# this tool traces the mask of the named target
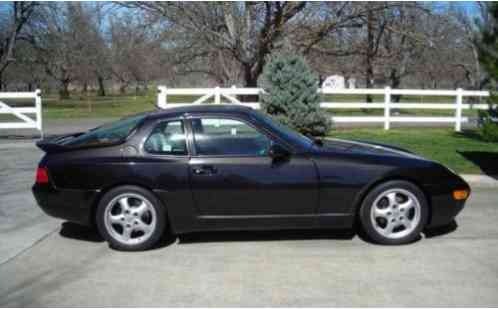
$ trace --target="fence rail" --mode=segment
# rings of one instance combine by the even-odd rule
[[[41,91],[37,90],[33,92],[0,92],[0,115],[7,114],[14,116],[22,121],[15,122],[9,121],[10,122],[5,122],[0,119],[0,129],[38,129],[43,135],[42,124],[42,106]],[[34,99],[34,105],[29,107],[13,107],[2,101],[6,99],[18,100],[21,99]],[[26,116],[31,113],[34,117]]]
[[[461,89],[451,90],[392,89],[387,87],[382,89],[337,89],[323,88],[318,90],[322,95],[382,95],[385,101],[372,103],[360,102],[321,102],[320,107],[327,109],[382,109],[384,112],[383,116],[332,116],[332,120],[337,123],[384,123],[384,129],[389,130],[391,123],[454,123],[456,131],[461,131],[462,124],[470,120],[462,115],[463,110],[473,109],[478,110],[484,110],[489,108],[489,104],[482,104],[464,103],[464,99],[470,97],[478,98],[490,96],[488,91],[470,91]],[[158,108],[166,108],[196,104],[202,104],[213,98],[216,105],[225,102],[239,104],[258,109],[261,107],[258,102],[242,102],[236,97],[242,95],[259,95],[263,91],[258,88],[238,88],[234,87],[228,88],[168,88],[160,85],[157,101]],[[414,109],[437,110],[454,110],[455,114],[451,117],[421,116],[393,116],[391,109]],[[408,96],[454,97],[454,103],[392,103],[392,96]],[[200,96],[191,102],[173,103],[168,103],[168,95]]]

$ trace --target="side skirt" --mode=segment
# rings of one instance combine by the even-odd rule
[[[353,227],[354,216],[350,214],[314,214],[292,215],[258,215],[238,216],[208,215],[198,216],[196,226],[193,230],[175,231],[178,233],[185,233],[199,231],[245,230],[270,230],[293,229],[312,229],[317,228],[336,229],[345,229]]]

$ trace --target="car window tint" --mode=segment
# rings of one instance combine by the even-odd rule
[[[194,135],[194,140],[197,154],[202,155],[242,155],[257,156],[266,155],[271,142],[265,135],[249,125],[241,121],[231,119],[217,118],[192,119],[192,127]]]
[[[182,121],[171,121],[158,124],[153,130],[147,139],[144,145],[144,149],[149,153],[171,155],[186,155],[187,153],[186,140],[184,128]]]

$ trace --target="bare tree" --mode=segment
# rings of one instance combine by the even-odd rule
[[[136,91],[141,87],[146,89],[149,81],[159,77],[162,69],[168,61],[163,56],[159,38],[156,30],[143,24],[141,17],[131,13],[127,13],[110,19],[110,53],[112,74],[119,84],[120,93],[124,93],[128,87],[134,83]]]
[[[477,22],[486,23],[487,21],[487,13],[486,9],[487,3],[478,3],[478,9],[471,12],[465,6],[457,5],[451,5],[447,18],[449,22],[455,24],[462,39],[462,44],[470,57],[465,57],[457,66],[464,71],[465,77],[471,87],[475,89],[482,89],[489,80],[481,70],[479,60],[478,49],[476,44],[479,34]]]
[[[32,42],[37,51],[38,62],[44,66],[46,74],[58,82],[60,98],[68,98],[71,84],[78,82],[82,83],[84,89],[95,78],[99,89],[99,95],[105,95],[104,80],[110,76],[108,66],[107,47],[103,37],[98,28],[95,11],[81,3],[76,2],[72,3],[48,3],[41,12],[42,20],[32,31],[33,38]]]
[[[11,63],[15,61],[14,52],[16,44],[21,38],[23,29],[30,20],[30,18],[34,15],[35,9],[38,5],[38,3],[25,1],[27,2],[14,2],[1,4],[1,10],[7,12],[7,19],[0,20],[1,25],[0,36],[0,90],[2,86],[2,74]]]
[[[285,45],[306,54],[312,50],[321,41],[338,29],[355,26],[354,20],[360,16],[356,11],[350,11],[350,4],[331,4],[299,2],[265,2],[205,3],[199,4],[176,2],[161,3],[157,2],[123,3],[127,7],[137,8],[147,13],[151,21],[162,22],[165,26],[165,38],[172,46],[172,53],[176,54],[175,63],[181,68],[178,72],[204,74],[226,84],[240,79],[245,87],[255,87],[269,54]]]
[[[303,54],[312,67],[323,76],[333,73],[355,78],[368,88],[389,85],[395,88],[414,85],[426,87],[461,86],[479,88],[487,80],[480,70],[473,41],[475,13],[463,11],[461,6],[446,5],[442,10],[438,5],[415,2],[298,2],[218,2],[196,3],[175,2],[85,3],[59,3],[41,3],[28,18],[15,40],[24,50],[8,54],[15,17],[27,16],[27,6],[18,3],[0,4],[9,14],[0,15],[0,65],[17,60],[8,70],[9,84],[29,85],[41,81],[51,84],[55,81],[62,97],[68,97],[70,91],[76,87],[85,90],[95,87],[100,95],[105,95],[108,88],[116,85],[123,93],[133,86],[137,90],[146,89],[151,82],[168,80],[168,84],[193,83],[197,85],[235,85],[254,87],[270,54],[279,51]],[[44,69],[45,78],[29,79],[29,71]],[[27,48],[24,41],[29,42],[34,46],[34,51]],[[0,84],[5,85],[0,74]]]

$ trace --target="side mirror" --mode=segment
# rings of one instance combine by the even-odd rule
[[[290,156],[291,153],[285,148],[279,144],[272,144],[269,149],[268,151],[268,155],[275,160],[284,159]]]

